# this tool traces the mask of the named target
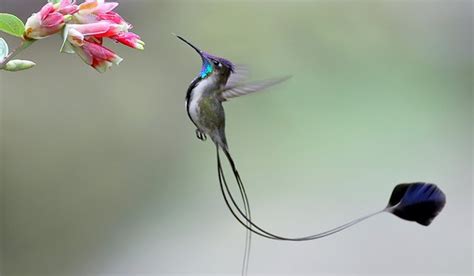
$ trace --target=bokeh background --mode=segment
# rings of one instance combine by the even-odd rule
[[[201,67],[197,53],[171,35],[172,31],[182,35],[203,49],[252,68],[252,79],[291,74],[294,78],[266,92],[226,102],[228,140],[249,194],[254,218],[260,224],[276,232],[293,236],[312,234],[384,207],[391,191],[396,183],[419,181],[436,182],[449,196],[446,208],[428,229],[384,213],[351,229],[325,239],[302,243],[280,242],[254,237],[249,275],[472,275],[472,218],[473,38],[471,1],[121,1],[118,10],[147,42],[144,53],[110,44],[125,60],[121,65],[102,75],[84,65],[76,55],[59,54],[60,36],[38,42],[20,56],[37,62],[35,69],[19,73],[0,72],[1,104],[1,191],[1,275],[238,275],[244,246],[244,229],[236,222],[226,208],[218,187],[214,146],[197,140],[183,105],[186,89]],[[24,20],[46,1],[1,0],[1,11],[17,14]],[[17,42],[3,34],[12,46]]]

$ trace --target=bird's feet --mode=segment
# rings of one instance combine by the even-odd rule
[[[200,130],[198,129],[196,129],[196,137],[202,141],[205,141],[207,138],[206,134]]]

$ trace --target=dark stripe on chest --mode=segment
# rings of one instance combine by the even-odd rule
[[[188,88],[186,95],[185,101],[186,103],[186,109],[188,116],[193,123],[197,128],[197,126],[196,122],[194,122],[190,114],[189,107],[190,109],[190,102],[192,98],[192,92],[197,86],[202,79],[201,77],[198,77],[193,80]]]

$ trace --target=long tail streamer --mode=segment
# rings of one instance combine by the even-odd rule
[[[252,233],[270,239],[288,241],[305,241],[319,239],[334,234],[350,227],[380,213],[387,212],[391,213],[402,219],[410,221],[414,221],[424,226],[428,226],[444,207],[446,202],[446,195],[434,184],[420,182],[401,184],[396,185],[392,193],[388,204],[384,209],[356,219],[335,228],[316,234],[307,236],[291,238],[275,234],[260,227],[251,220],[250,206],[247,194],[245,188],[229,151],[216,145],[217,164],[218,176],[221,191],[225,202],[229,210],[238,222],[247,229],[245,251],[242,266],[242,275],[247,275],[250,254],[251,236]],[[225,178],[220,158],[220,148],[224,152],[232,169],[244,206],[244,212],[239,206],[233,196]]]
[[[407,184],[400,184],[395,187],[387,207],[381,210],[354,220],[342,225],[320,233],[308,236],[292,238],[274,234],[262,228],[253,222],[241,209],[234,198],[227,184],[222,167],[219,154],[219,148],[217,148],[217,163],[219,180],[221,191],[227,206],[235,218],[246,228],[253,233],[266,238],[279,240],[292,241],[307,241],[322,238],[334,234],[382,212],[389,212],[394,214],[405,220],[416,221],[423,225],[429,225],[436,215],[441,211],[445,204],[446,198],[444,194],[436,185],[422,182],[411,183]],[[233,170],[236,179],[243,198],[244,204],[249,208],[248,198],[244,187],[240,177],[236,169],[235,164],[230,154],[227,150],[223,149]]]

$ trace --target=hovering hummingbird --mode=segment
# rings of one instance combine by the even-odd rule
[[[225,133],[225,116],[223,104],[227,100],[259,91],[287,80],[290,77],[284,77],[249,83],[242,83],[244,76],[232,62],[226,59],[212,55],[201,50],[177,34],[176,36],[194,49],[200,56],[202,60],[202,65],[200,73],[191,83],[187,91],[185,105],[189,117],[196,127],[196,134],[197,138],[204,141],[209,136],[216,146],[217,168],[220,187],[225,202],[232,215],[247,229],[246,246],[242,270],[242,276],[247,274],[250,247],[251,233],[270,239],[288,241],[307,241],[322,238],[336,233],[375,215],[385,212],[391,213],[402,219],[416,222],[427,227],[444,207],[446,200],[445,193],[434,184],[422,182],[409,183],[396,185],[392,192],[387,206],[378,211],[359,218],[329,230],[320,233],[302,237],[287,237],[269,232],[252,221],[249,201],[242,181],[230,152]],[[243,211],[232,194],[225,178],[220,159],[220,150],[224,153],[232,169],[243,203]]]

